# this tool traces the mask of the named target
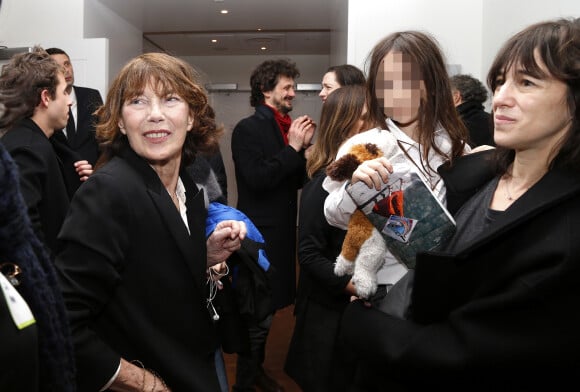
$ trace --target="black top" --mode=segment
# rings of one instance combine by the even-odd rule
[[[465,102],[457,106],[457,110],[465,125],[468,129],[470,142],[471,147],[476,147],[480,145],[494,145],[493,132],[493,120],[490,114],[485,111],[483,105],[473,102]]]

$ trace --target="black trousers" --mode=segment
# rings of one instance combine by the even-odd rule
[[[263,364],[265,357],[265,350],[267,338],[270,330],[274,314],[272,313],[263,320],[259,321],[253,320],[248,320],[248,332],[250,343],[248,350],[238,353],[236,368],[236,380],[232,390],[234,392],[255,392],[254,386],[256,377],[260,374],[264,372],[263,368]]]

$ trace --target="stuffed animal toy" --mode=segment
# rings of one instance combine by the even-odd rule
[[[353,274],[352,280],[359,297],[368,298],[376,292],[377,286],[377,273],[384,262],[387,249],[383,237],[361,210],[357,209],[351,216],[340,254],[337,258],[334,271],[339,276]],[[336,181],[344,181],[350,179],[357,167],[364,161],[382,156],[382,150],[372,143],[365,144],[354,144],[347,153],[328,166],[326,170],[327,176]]]

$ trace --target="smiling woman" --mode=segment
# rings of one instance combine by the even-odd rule
[[[165,54],[152,53],[139,56],[128,63],[113,82],[104,105],[98,110],[97,138],[102,142],[103,152],[97,171],[78,189],[60,235],[63,247],[56,260],[60,275],[60,281],[73,331],[78,369],[77,390],[150,391],[223,391],[217,359],[222,358],[218,338],[206,306],[206,269],[223,261],[238,248],[245,235],[245,226],[236,220],[221,221],[207,240],[205,235],[206,201],[204,195],[185,170],[199,151],[209,151],[216,146],[220,130],[215,124],[213,111],[193,69],[181,60]]]

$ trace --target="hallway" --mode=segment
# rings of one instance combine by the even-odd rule
[[[279,382],[284,388],[286,392],[300,392],[301,390],[293,380],[287,376],[283,369],[285,359],[291,337],[293,332],[295,320],[293,314],[294,306],[289,306],[277,312],[273,320],[271,330],[267,341],[266,356],[264,367],[267,373]],[[236,354],[224,354],[230,389],[235,380],[235,368]]]

